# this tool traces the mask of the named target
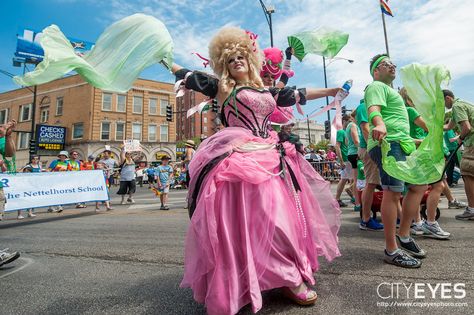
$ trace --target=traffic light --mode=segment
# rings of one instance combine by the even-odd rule
[[[217,99],[213,99],[212,102],[212,112],[217,113],[218,113],[219,110],[218,105]]]
[[[342,115],[346,114],[346,106],[345,105],[341,107],[342,111]]]
[[[32,155],[36,154],[37,150],[36,152],[36,140],[34,139],[30,139],[29,144],[29,151],[30,155]]]
[[[331,135],[331,125],[329,120],[326,120],[324,123],[325,133],[324,137],[326,138],[324,139],[330,139]]]
[[[171,105],[167,105],[166,108],[166,119],[169,123],[170,122],[173,120],[173,116],[172,107]]]

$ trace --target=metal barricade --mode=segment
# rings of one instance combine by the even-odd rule
[[[339,181],[340,179],[339,168],[339,164],[335,161],[309,161],[314,168],[325,180],[332,181]]]

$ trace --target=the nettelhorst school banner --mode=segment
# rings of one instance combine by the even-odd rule
[[[74,204],[79,202],[104,201],[109,199],[103,171],[99,170],[94,171],[29,173],[5,174],[0,174],[1,181],[3,184],[5,196],[7,200],[5,211],[10,211],[22,209],[44,207],[58,205]]]

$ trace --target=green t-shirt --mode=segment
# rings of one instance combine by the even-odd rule
[[[454,121],[458,124],[463,121],[469,121],[471,126],[471,130],[469,134],[465,137],[464,142],[464,146],[469,147],[474,147],[474,105],[466,102],[459,99],[456,99],[452,107],[453,117]]]
[[[408,113],[410,128],[410,136],[415,139],[424,139],[426,136],[425,131],[414,122],[417,118],[421,116],[415,108],[407,106],[406,109]]]
[[[455,134],[454,130],[449,130],[444,132],[444,140],[449,151],[453,151],[457,149],[458,144],[457,141],[451,142],[450,141],[451,138],[455,138],[456,136],[456,132]]]
[[[0,153],[3,159],[5,158],[5,137],[1,137],[3,138],[0,138]],[[3,189],[3,183],[4,182],[0,181],[0,189]],[[0,172],[1,174],[1,169]]]
[[[348,149],[346,143],[346,138],[345,134],[346,134],[344,129],[340,129],[342,130],[338,130],[336,136],[336,141],[340,143],[341,154],[343,159],[343,163],[347,161],[347,153]]]
[[[368,120],[367,109],[363,100],[361,100],[360,105],[357,107],[356,112],[356,116],[357,124],[361,133],[361,136],[359,140],[360,142],[360,148],[367,148],[367,143],[364,137],[363,136],[361,124],[364,123],[368,123]]]
[[[361,138],[361,134],[360,130],[355,123],[351,122],[347,125],[345,132],[345,136],[347,140],[348,147],[347,151],[347,155],[353,155],[357,154],[358,148],[355,144],[352,137],[351,130],[352,126],[356,126],[359,138],[360,139]]]
[[[367,110],[372,106],[377,105],[381,107],[380,111],[387,130],[386,140],[390,142],[399,142],[404,141],[413,143],[413,140],[410,136],[409,132],[410,128],[407,110],[403,100],[397,91],[384,83],[379,81],[374,81],[366,88],[364,98]],[[379,144],[370,137],[368,138],[368,150],[370,150]],[[370,130],[370,134],[372,134],[373,126],[372,122],[369,122]]]

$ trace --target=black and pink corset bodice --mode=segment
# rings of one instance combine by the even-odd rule
[[[247,87],[239,88],[230,95],[222,110],[223,116],[222,118],[224,126],[229,127],[241,127],[250,130],[256,136],[267,138],[270,123],[269,118],[276,106],[275,100],[271,93],[267,90],[259,90]]]

